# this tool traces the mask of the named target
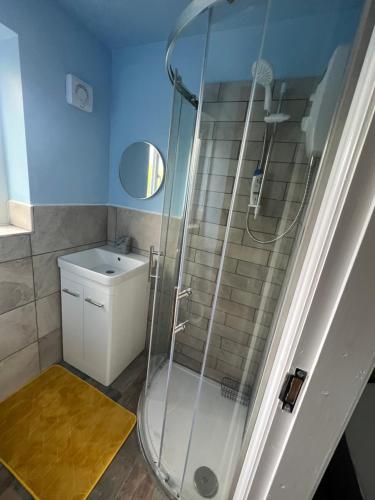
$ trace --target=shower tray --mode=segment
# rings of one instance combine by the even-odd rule
[[[167,378],[168,364],[166,361],[155,373],[147,390],[147,399],[143,390],[138,407],[138,433],[143,452],[147,460],[169,493],[176,497],[179,492],[180,481],[183,474],[186,456],[188,460],[183,490],[181,498],[185,500],[202,500],[202,498],[228,498],[235,465],[232,460],[228,465],[228,456],[237,456],[240,448],[247,408],[230,399],[221,396],[221,384],[204,377],[201,392],[202,398],[195,421],[194,436],[188,454],[188,444],[199,379],[199,375],[177,363],[173,363],[170,381],[166,422],[166,429],[159,469],[157,465],[160,448],[164,408],[163,399]],[[200,494],[195,484],[195,472],[202,467],[209,468],[217,478],[218,486],[216,495],[204,497]],[[213,436],[203,449],[198,444],[204,435],[206,442],[209,435]]]

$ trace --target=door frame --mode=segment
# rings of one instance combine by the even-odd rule
[[[340,338],[335,327],[344,303],[355,312],[354,305],[363,312],[359,302],[352,296],[349,305],[346,301],[347,287],[354,278],[355,263],[371,219],[375,203],[375,171],[361,155],[365,147],[372,147],[369,133],[375,110],[375,31],[365,46],[366,55],[332,165],[331,172],[316,217],[311,217],[314,210],[314,198],[307,223],[314,221],[307,248],[303,249],[302,239],[300,253],[304,252],[302,265],[295,284],[290,284],[286,293],[291,295],[287,310],[282,311],[275,326],[275,337],[280,337],[267,377],[267,384],[261,399],[233,500],[257,499],[294,500],[310,498],[358,400],[370,374],[369,370],[374,362],[375,344],[372,348],[368,319],[375,323],[375,310],[368,311],[360,344],[355,341],[359,332],[348,319]],[[307,371],[308,375],[292,415],[282,411],[278,396],[286,374],[298,367]],[[374,14],[374,2],[368,2],[367,17]],[[368,24],[361,28],[370,35],[372,28]],[[342,380],[348,381],[343,394]],[[365,285],[374,287],[369,278]],[[343,355],[334,356],[335,349]]]

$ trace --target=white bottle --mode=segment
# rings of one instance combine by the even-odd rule
[[[260,170],[259,166],[257,166],[254,172],[252,179],[250,191],[250,201],[249,206],[252,207],[258,207],[259,201],[259,196],[262,180],[263,175],[261,170]]]

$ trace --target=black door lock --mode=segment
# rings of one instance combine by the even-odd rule
[[[303,383],[307,376],[307,372],[301,369],[297,368],[294,374],[288,373],[286,376],[282,389],[280,393],[279,398],[282,402],[282,409],[287,412],[292,413],[293,410],[296,403],[302,387]]]

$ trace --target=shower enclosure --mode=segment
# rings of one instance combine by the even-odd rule
[[[274,324],[283,307],[283,295],[293,270],[293,260],[303,235],[306,214],[319,177],[328,173],[320,165],[345,77],[345,73],[363,5],[361,0],[344,1],[242,0],[193,0],[178,19],[167,46],[166,68],[174,90],[160,245],[160,249],[150,251],[150,274],[154,287],[147,379],[138,407],[138,431],[144,454],[171,497],[193,500],[204,498],[232,499],[239,466],[242,446],[250,417],[256,413],[259,382],[272,338]],[[195,53],[194,61],[186,55]]]

